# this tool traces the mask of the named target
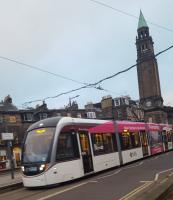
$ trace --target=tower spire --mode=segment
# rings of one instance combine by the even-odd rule
[[[143,27],[148,27],[148,26],[145,19],[141,10],[140,9],[140,14],[138,24],[138,29],[142,28]]]

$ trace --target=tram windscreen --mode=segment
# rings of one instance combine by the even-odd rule
[[[55,128],[44,128],[40,129],[36,129],[29,132],[28,132],[23,148],[22,159],[22,163],[42,163],[48,161],[49,156],[51,149],[52,144],[55,131]]]

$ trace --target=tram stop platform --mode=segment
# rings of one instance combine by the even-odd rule
[[[0,171],[0,192],[6,191],[8,189],[14,189],[19,187],[22,186],[22,181],[21,174],[20,170],[15,170],[14,173],[14,179],[12,179],[11,174],[12,173],[8,170],[2,170],[4,171]]]

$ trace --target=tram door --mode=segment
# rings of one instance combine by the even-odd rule
[[[79,132],[79,136],[81,148],[82,159],[83,161],[84,173],[88,173],[93,171],[93,165],[91,151],[89,139],[88,132],[86,131],[81,131],[83,132]]]
[[[164,130],[162,132],[162,137],[165,148],[165,151],[169,150],[168,149],[168,139],[167,132],[168,131]]]
[[[141,131],[140,133],[141,137],[141,141],[142,145],[143,156],[148,156],[149,155],[148,144],[148,140],[147,133],[145,131]]]

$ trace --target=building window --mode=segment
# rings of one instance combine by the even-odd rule
[[[1,139],[0,140],[0,145],[5,145],[5,141]]]
[[[82,118],[81,113],[77,113],[77,118],[81,118],[81,116]]]
[[[129,105],[129,100],[130,99],[126,98],[124,100],[125,105]]]
[[[9,116],[9,122],[12,123],[16,123],[17,122],[16,117],[17,116]]]
[[[118,118],[122,118],[122,112],[119,110],[117,110],[117,112]]]
[[[0,123],[3,123],[3,117],[4,116],[0,115]]]
[[[71,117],[71,113],[67,113],[67,116],[70,117]]]
[[[39,116],[40,120],[48,118],[47,117],[47,113],[39,113]]]
[[[55,114],[59,117],[61,117],[61,113],[59,113]]]
[[[22,116],[24,117],[24,121],[32,121],[32,114],[30,113],[26,113]]]
[[[87,118],[92,118],[90,119],[96,118],[96,113],[94,112],[87,112]]]
[[[114,105],[116,106],[120,106],[120,99],[114,99]]]

